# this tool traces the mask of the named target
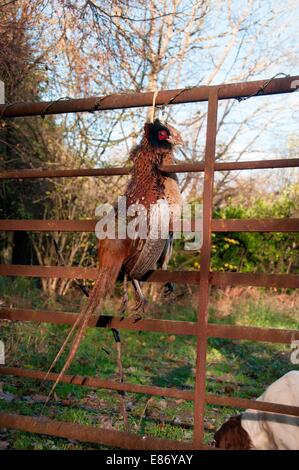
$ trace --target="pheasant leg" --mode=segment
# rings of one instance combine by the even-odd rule
[[[121,305],[119,309],[119,313],[122,314],[123,314],[127,311],[128,305],[128,278],[126,273],[124,276],[122,291],[123,290],[122,300]]]
[[[135,279],[132,279],[132,281],[135,291],[136,304],[134,309],[137,313],[141,312],[144,313],[145,311],[145,307],[147,303],[147,301],[143,293],[142,292],[139,282]]]

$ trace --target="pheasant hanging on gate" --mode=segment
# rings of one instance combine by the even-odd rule
[[[139,282],[143,279],[147,272],[159,266],[166,267],[172,251],[172,232],[168,230],[168,238],[151,239],[148,235],[144,238],[106,239],[100,240],[98,249],[99,257],[99,263],[98,274],[86,305],[78,316],[68,335],[45,377],[45,380],[64,350],[73,333],[74,335],[68,357],[51,390],[48,399],[52,394],[61,377],[69,367],[77,351],[91,316],[102,304],[106,295],[111,293],[121,269],[124,268],[126,275],[132,280],[138,299],[138,306],[142,309],[145,300],[141,290]],[[181,195],[176,174],[160,172],[160,166],[174,164],[173,150],[175,145],[182,144],[182,139],[176,130],[169,125],[163,125],[157,118],[154,122],[144,124],[144,134],[140,143],[131,151],[130,156],[133,163],[132,176],[125,193],[128,207],[133,204],[142,204],[147,210],[160,200],[165,200],[171,207],[180,208],[182,203]]]

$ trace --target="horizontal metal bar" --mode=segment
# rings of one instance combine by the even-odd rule
[[[299,218],[290,218],[286,219],[212,219],[212,231],[215,232],[299,232]],[[51,220],[16,220],[12,219],[0,220],[0,231],[25,231],[48,232],[52,231],[67,232],[94,232],[97,221],[95,220]],[[191,221],[191,230],[195,230],[195,221]]]
[[[220,287],[225,287],[235,285],[244,286],[267,287],[294,288],[299,288],[299,275],[291,274],[280,274],[246,273],[224,272],[212,272],[211,275],[211,284]]]
[[[84,279],[96,279],[98,271],[96,268],[69,267],[43,266],[15,265],[0,265],[0,275],[5,276],[26,276],[30,277],[59,278],[73,279],[77,278]]]
[[[212,219],[212,232],[299,232],[299,219],[291,218],[286,219]]]
[[[216,161],[214,167],[214,171],[237,171],[246,170],[269,169],[282,168],[295,167],[299,167],[299,158],[285,158],[283,159],[275,159],[251,161]],[[162,172],[173,173],[183,173],[200,172],[204,172],[204,162],[200,162],[198,163],[180,163],[173,165],[164,166],[160,168]],[[1,172],[0,174],[0,180],[1,178]]]
[[[299,275],[290,274],[242,273],[228,272],[210,272],[210,284],[220,287],[225,287],[231,285],[266,287],[299,288]],[[98,271],[96,268],[50,266],[14,265],[2,265],[0,267],[0,275],[5,276],[19,276],[34,277],[55,278],[82,279],[96,279]],[[198,284],[200,281],[200,271],[176,271],[172,272],[168,271],[152,270],[144,281],[162,283],[169,282],[173,282],[181,284]]]
[[[59,178],[80,177],[109,176],[126,175],[130,174],[130,169],[123,167],[110,167],[110,168],[70,169],[21,169],[5,171],[0,171],[0,180],[13,179],[25,179],[48,178]]]
[[[94,316],[88,321],[88,326],[93,327],[123,329],[135,331],[143,331],[164,333],[171,334],[195,335],[195,326],[194,322],[168,320],[142,319],[137,321],[131,317],[118,317],[103,315]],[[41,311],[29,309],[0,308],[0,319],[6,319],[10,320],[44,322],[58,324],[67,324],[72,325],[75,321],[77,317],[76,313],[56,311]]]
[[[67,232],[94,232],[97,221],[95,220],[25,220],[14,220],[0,220],[0,231],[27,231],[48,232],[52,231]]]
[[[192,401],[194,397],[194,392],[173,388],[169,388],[147,385],[134,384],[122,382],[117,382],[113,380],[103,379],[96,377],[73,375],[62,375],[61,380],[62,383],[69,383],[75,385],[106,389],[120,391],[124,391],[130,393],[146,394],[156,396],[161,396],[170,398],[181,399]],[[0,367],[0,375],[13,375],[13,376],[29,378],[40,380],[44,379],[46,372],[38,370],[27,369],[8,367]],[[57,379],[58,374],[54,373],[50,373],[47,380],[54,381]]]
[[[254,409],[256,410],[272,412],[280,414],[285,414],[295,416],[299,416],[299,407],[267,402],[261,402],[261,401],[239,398],[223,396],[219,396],[211,394],[206,394],[206,403],[216,405],[236,408],[247,409]]]
[[[149,319],[137,321],[131,318],[116,317],[112,316],[100,315],[90,318],[88,325],[91,327],[99,327],[121,329],[136,331],[158,332],[166,334],[189,335],[195,336],[196,332],[195,323],[186,321],[162,320]],[[289,329],[263,328],[246,326],[215,324],[209,322],[207,332],[208,337],[259,341],[284,344],[289,344],[294,340],[299,339],[299,330]],[[23,321],[44,322],[56,324],[64,324],[73,325],[77,317],[76,313],[56,311],[43,311],[28,309],[1,308],[0,311],[0,319],[4,319],[16,321]]]
[[[83,442],[87,442],[105,445],[114,448],[123,448],[131,450],[190,450],[195,449],[193,443],[141,436],[131,433],[127,433],[105,428],[101,428],[74,423],[51,420],[45,417],[38,418],[29,416],[5,413],[0,413],[0,427],[12,429],[17,429],[22,431],[47,435],[77,440]],[[209,449],[209,447],[202,445],[199,449]]]
[[[299,330],[289,329],[268,328],[264,328],[247,326],[231,325],[213,324],[209,323],[207,329],[207,335],[210,337],[232,339],[255,341],[266,342],[290,345],[293,340],[299,340]]]
[[[116,390],[121,390],[132,393],[139,393],[157,396],[163,396],[169,398],[177,398],[192,401],[194,400],[194,391],[188,391],[171,388],[164,388],[160,387],[125,383],[120,383],[113,381],[100,379],[95,377],[71,375],[62,375],[61,382],[75,385]],[[264,411],[269,411],[281,414],[287,414],[295,416],[299,416],[299,407],[267,402],[262,402],[255,400],[224,396],[220,396],[212,394],[206,394],[205,400],[207,404],[211,404],[221,406],[227,406],[235,408],[247,409],[249,408]],[[44,378],[45,372],[41,371],[26,369],[0,367],[0,374],[5,375],[11,375],[41,380]],[[50,373],[48,377],[48,381],[55,381],[59,375],[55,373]]]
[[[0,105],[0,116],[5,117],[14,117],[68,113],[130,108],[137,107],[152,106],[153,100],[153,92],[140,92],[138,93],[126,93],[92,97],[88,98],[59,100],[49,102],[29,103],[20,103],[5,105]],[[212,88],[218,88],[218,99],[227,99],[247,96],[256,94],[265,85],[266,80],[255,81],[239,83],[225,84],[213,86],[204,86],[182,89],[159,91],[156,98],[156,105],[172,104],[186,103],[207,101]],[[299,80],[299,76],[291,76],[293,77],[278,78],[271,81],[268,84],[263,90],[263,95],[268,95],[286,93],[290,93],[295,91],[294,83]]]
[[[71,169],[21,169],[5,171],[0,171],[0,179],[27,179],[44,178],[77,177],[105,176],[124,175],[130,174],[130,169],[127,167],[111,167],[107,168]],[[276,159],[256,161],[232,162],[215,162],[215,171],[232,171],[237,170],[285,168],[292,167],[299,167],[299,158],[287,158],[283,159]],[[160,168],[161,172],[176,173],[203,172],[204,170],[204,163],[195,163],[191,164],[185,163],[180,164],[164,166]]]
[[[96,279],[98,274],[98,268],[69,267],[57,266],[8,265],[1,264],[0,267],[0,275],[7,276],[19,276],[38,277],[53,278],[78,279]],[[169,282],[173,282],[185,284],[198,284],[200,275],[199,271],[176,271],[172,272],[166,271],[158,271],[151,271],[146,280],[148,282],[156,282],[160,283]]]

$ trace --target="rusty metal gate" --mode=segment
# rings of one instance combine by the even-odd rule
[[[155,271],[148,277],[149,282],[168,282],[199,284],[198,318],[196,322],[189,322],[147,319],[135,323],[130,319],[102,316],[90,321],[90,326],[189,335],[197,337],[197,356],[195,386],[194,391],[124,383],[92,377],[63,375],[62,382],[86,386],[190,400],[194,402],[194,433],[192,442],[185,442],[139,436],[134,434],[57,421],[48,419],[4,413],[0,413],[0,427],[4,427],[90,442],[116,447],[131,449],[206,449],[210,447],[203,445],[205,404],[210,404],[240,408],[250,408],[299,416],[299,407],[267,403],[206,393],[206,361],[207,339],[211,337],[250,340],[289,344],[294,340],[299,340],[299,330],[274,329],[214,324],[208,322],[209,289],[211,285],[222,287],[233,285],[290,288],[299,287],[299,275],[289,274],[272,274],[217,272],[210,272],[211,232],[299,232],[299,219],[270,219],[248,220],[230,219],[212,219],[214,171],[251,170],[271,168],[299,167],[299,158],[240,162],[215,162],[218,100],[295,92],[294,83],[299,83],[299,76],[279,79],[213,86],[203,86],[191,89],[162,91],[156,97],[156,105],[208,101],[206,145],[204,163],[174,165],[162,168],[168,172],[204,172],[203,213],[203,241],[199,272],[177,272]],[[116,94],[103,97],[36,103],[19,103],[0,106],[0,117],[7,118],[26,116],[126,108],[152,105],[153,93]],[[96,221],[90,220],[75,221],[56,220],[0,220],[0,231],[35,231],[39,232],[58,231],[94,231]],[[92,279],[96,277],[97,270],[90,268],[12,265],[0,265],[0,276],[54,277]],[[25,179],[88,176],[106,176],[128,174],[127,168],[100,168],[102,169],[50,170],[31,169],[0,172],[0,179]],[[65,312],[39,311],[25,309],[1,308],[0,318],[21,321],[48,322],[59,324],[73,324],[77,315]],[[45,372],[20,368],[0,367],[0,374],[42,379]],[[52,373],[48,379],[54,381],[58,374]]]

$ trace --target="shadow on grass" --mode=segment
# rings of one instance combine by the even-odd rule
[[[152,379],[152,385],[163,387],[177,387],[185,389],[192,389],[192,385],[187,385],[186,383],[189,379],[193,377],[193,373],[191,365],[182,365],[184,366],[177,367],[172,369],[163,375],[155,376]]]
[[[290,356],[291,350],[287,350],[287,346],[258,342],[229,340],[217,338],[211,338],[209,341],[209,349],[219,353],[218,359],[215,364],[211,359],[211,366],[208,362],[208,368],[213,369],[216,376],[222,373],[230,373],[239,381],[245,385],[248,385],[248,389],[244,388],[244,396],[252,395],[252,391],[256,397],[265,390],[267,386],[287,372],[296,368],[290,361]],[[240,397],[240,390],[238,394]]]

